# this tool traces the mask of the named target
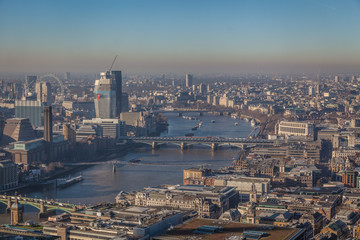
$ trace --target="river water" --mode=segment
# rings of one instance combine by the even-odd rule
[[[149,147],[140,148],[122,157],[117,157],[109,161],[88,168],[82,171],[83,181],[63,189],[30,189],[19,191],[20,194],[32,197],[54,199],[61,202],[68,202],[78,204],[93,204],[106,201],[111,202],[115,200],[115,196],[121,191],[128,191],[139,190],[148,186],[156,186],[162,184],[182,184],[183,170],[192,167],[204,166],[215,169],[231,165],[233,157],[238,153],[238,149],[234,148],[226,147],[213,151],[208,146],[195,146],[182,150],[177,146],[161,146],[159,149],[153,150]],[[206,114],[199,116],[195,113],[185,113],[184,116],[194,116],[199,120],[191,120],[179,117],[174,113],[167,113],[169,126],[167,132],[163,132],[160,136],[183,136],[187,133],[194,133],[194,136],[240,137],[247,137],[252,130],[252,128],[249,123],[238,119],[233,119],[228,116],[218,116],[210,114]],[[27,205],[25,211],[25,219],[36,219],[37,210]],[[5,223],[9,222],[9,217],[4,214],[0,214],[0,223]],[[203,123],[201,127],[195,131],[190,130],[199,122],[200,119]],[[113,161],[118,161],[116,174],[112,172]],[[141,159],[140,163],[128,164],[131,159]],[[0,204],[0,213],[4,213],[4,205]]]

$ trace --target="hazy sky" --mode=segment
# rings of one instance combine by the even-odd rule
[[[193,0],[145,0],[141,1],[133,0],[0,0],[0,72],[59,72],[63,71],[78,72],[97,72],[105,70],[111,63],[115,55],[119,55],[114,68],[129,72],[245,72],[290,70],[329,71],[360,71],[360,0],[341,1],[337,0],[229,0],[207,1]]]

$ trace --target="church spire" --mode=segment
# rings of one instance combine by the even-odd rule
[[[254,182],[252,182],[252,186],[251,191],[249,198],[250,202],[256,202],[257,200],[257,194],[256,187]]]

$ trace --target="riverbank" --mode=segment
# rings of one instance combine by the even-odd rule
[[[127,154],[132,150],[135,148],[129,145],[123,145],[125,146],[119,149],[119,150],[115,149],[111,149],[110,152],[106,153],[103,155],[92,158],[86,161],[80,161],[76,163],[103,162],[104,162],[112,159],[116,157],[116,158],[125,156]],[[45,178],[43,179],[46,181],[56,179],[56,178],[66,176],[64,175],[75,173],[88,168],[95,165],[91,164],[86,164],[84,165],[70,166],[66,168],[68,168],[52,174],[52,175]]]
[[[274,132],[275,125],[281,117],[282,116],[281,114],[273,115],[263,114],[258,112],[247,110],[241,110],[240,117],[245,118],[250,118],[255,119],[256,122],[259,123],[259,129],[258,138],[267,138],[267,134]]]
[[[199,146],[182,150],[178,147],[170,146],[163,146],[155,150],[148,146],[140,145],[121,145],[116,148],[110,149],[100,156],[95,157],[91,159],[84,159],[89,163],[94,162],[86,166],[82,165],[80,170],[84,179],[83,181],[63,189],[58,189],[50,187],[26,189],[19,191],[19,194],[25,194],[30,197],[56,199],[60,202],[64,202],[79,203],[91,205],[101,202],[111,202],[120,191],[128,191],[140,190],[145,187],[156,186],[163,184],[182,184],[183,180],[183,170],[190,168],[198,168],[202,166],[213,169],[219,169],[231,165],[233,160],[234,155],[238,154],[238,149],[229,148],[225,148],[212,151],[209,147]],[[201,116],[196,116],[203,122],[202,126],[198,130],[194,131],[195,136],[202,137],[211,136],[229,138],[247,137],[252,130],[250,123],[238,119],[234,119],[229,116],[220,116],[206,113]],[[169,126],[168,131],[162,132],[161,137],[168,137],[183,136],[190,131],[194,125],[194,121],[182,118],[175,113],[165,114],[168,118]],[[141,159],[140,163],[127,164],[134,159]],[[113,162],[117,165],[116,172],[113,171]],[[190,113],[186,115],[195,116],[197,113]],[[63,171],[57,174],[70,174]]]
[[[56,170],[43,178],[39,182],[21,183],[17,186],[9,189],[0,190],[0,193],[15,193],[24,189],[37,188],[49,185],[52,181],[60,177],[65,177],[63,176],[70,175],[84,170],[95,165],[91,164],[85,164],[83,165],[66,166],[66,169],[60,169]],[[122,157],[129,153],[130,151],[134,150],[134,146],[127,145],[122,148],[118,149],[111,149],[110,152],[106,153],[103,155],[92,158],[85,162],[97,162],[101,161],[105,162],[114,158]],[[81,161],[77,163],[82,163],[85,161]]]

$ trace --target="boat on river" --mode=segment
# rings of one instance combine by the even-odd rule
[[[131,160],[128,162],[133,163],[137,163],[141,161],[141,159],[135,159],[137,158]]]
[[[80,175],[76,177],[72,177],[61,179],[57,179],[56,182],[56,186],[59,188],[64,188],[74,184],[78,182],[84,181],[83,180],[83,179],[82,175]]]

